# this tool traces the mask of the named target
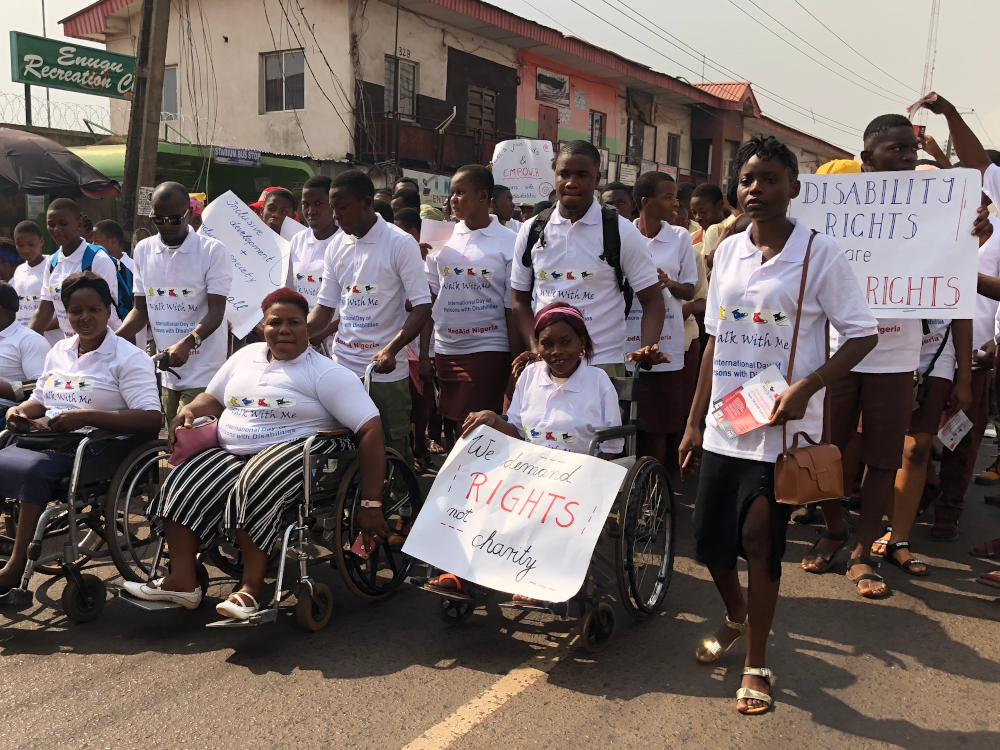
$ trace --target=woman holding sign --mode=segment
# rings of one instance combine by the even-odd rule
[[[696,649],[696,660],[710,664],[746,633],[748,648],[736,709],[743,714],[764,713],[771,704],[772,673],[765,665],[765,650],[778,596],[789,506],[778,506],[774,493],[775,462],[782,451],[782,425],[789,422],[789,433],[804,432],[819,441],[823,425],[823,388],[857,364],[877,343],[876,323],[844,254],[834,239],[810,232],[804,224],[786,216],[789,204],[800,188],[795,154],[774,138],[756,137],[742,147],[735,160],[739,176],[738,200],[753,223],[749,231],[726,239],[717,247],[707,304],[706,329],[709,336],[696,393],[679,453],[682,469],[700,461],[701,473],[694,515],[697,560],[707,565],[726,608],[726,620],[715,634]],[[791,384],[776,397],[769,424],[730,438],[709,414],[703,448],[700,422],[710,408],[767,366],[775,366]],[[833,359],[824,361],[828,321],[841,333],[843,344]],[[741,554],[748,561],[749,596],[745,600],[735,566]],[[792,337],[798,339],[793,373],[788,372]]]

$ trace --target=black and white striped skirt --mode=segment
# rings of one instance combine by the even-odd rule
[[[188,459],[168,475],[158,496],[146,511],[151,520],[169,520],[191,529],[202,539],[207,539],[218,530],[219,524],[223,521],[227,532],[242,527],[257,547],[268,554],[278,537],[280,521],[285,508],[304,495],[303,447],[307,439],[303,438],[270,446],[254,455],[234,455],[221,448],[212,448]],[[335,448],[336,441],[323,439],[313,442],[313,454],[327,453]]]

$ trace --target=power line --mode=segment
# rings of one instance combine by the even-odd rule
[[[990,143],[994,150],[996,150],[996,147],[993,142],[989,132],[986,128],[979,116],[977,111],[974,108],[972,111],[980,125],[987,139]]]
[[[798,0],[793,0],[797,5],[818,23],[827,31],[865,61],[894,81],[919,94],[922,93],[917,89],[896,78],[866,57],[829,27]]]

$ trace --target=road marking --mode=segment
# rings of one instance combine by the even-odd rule
[[[559,654],[563,649],[559,648],[557,653],[552,655],[539,654],[515,668],[493,685],[487,692],[464,705],[444,720],[429,729],[422,735],[404,747],[403,750],[443,750],[449,746],[503,706],[509,699],[529,688],[552,669],[559,660]]]

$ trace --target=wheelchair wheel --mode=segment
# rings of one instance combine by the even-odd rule
[[[78,513],[79,555],[73,563],[81,566],[94,557],[100,555],[104,542],[103,535],[88,522],[88,512]],[[64,511],[54,516],[50,519],[42,540],[42,557],[61,552],[63,545],[68,539],[68,513]],[[63,574],[63,570],[59,562],[53,562],[49,564],[34,566],[34,572],[50,576],[59,576]]]
[[[61,598],[62,609],[67,616],[76,622],[86,622],[96,619],[103,611],[106,601],[106,585],[101,579],[93,575],[85,574],[80,577],[84,585],[82,590],[72,578],[68,579]],[[89,595],[91,602],[86,601]]]
[[[625,491],[623,498],[624,507],[619,510],[622,527],[615,546],[615,564],[619,593],[626,612],[636,620],[642,620],[659,610],[664,601],[671,578],[673,565],[675,529],[674,516],[674,498],[667,473],[655,459],[645,456],[636,462],[623,484]]]
[[[324,583],[314,583],[311,596],[308,592],[306,586],[300,586],[297,591],[298,598],[295,611],[298,624],[308,631],[317,632],[327,625],[332,615],[333,605],[333,598],[331,589]]]
[[[119,573],[126,581],[139,582],[147,581],[159,537],[154,531],[146,515],[146,508],[155,500],[170,469],[166,462],[166,440],[153,440],[137,447],[122,461],[112,478],[104,508],[104,531],[109,553]]]
[[[597,607],[588,611],[585,615],[580,626],[580,634],[581,638],[580,645],[581,650],[590,653],[597,653],[603,650],[610,642],[616,630],[616,616],[613,608],[607,602],[600,602]]]
[[[356,513],[361,507],[359,462],[355,461],[347,470],[340,486],[336,515],[340,520],[334,536],[334,550],[337,567],[347,587],[359,598],[376,601],[388,596],[405,581],[414,563],[413,558],[401,552],[413,521],[421,509],[422,499],[416,475],[399,454],[390,449],[386,451],[386,468],[382,499],[382,511],[391,532],[390,540],[379,545],[365,561],[344,549],[352,545],[360,530],[356,520]]]
[[[467,622],[475,612],[476,606],[475,602],[471,601],[458,601],[441,597],[438,601],[436,611],[439,618],[448,625],[458,625]]]

